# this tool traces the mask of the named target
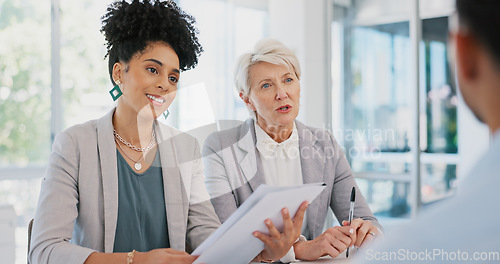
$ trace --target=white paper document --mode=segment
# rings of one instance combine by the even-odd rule
[[[281,209],[287,207],[292,218],[293,218],[301,203],[307,201],[310,203],[323,191],[326,185],[323,183],[315,183],[296,186],[281,187],[277,186],[261,185],[224,223],[193,252],[192,255],[201,255],[194,263],[218,264],[223,263],[240,264],[248,264],[258,253],[264,249],[264,243],[252,235],[253,231],[258,231],[268,235],[268,230],[264,223],[264,220],[270,218],[279,231],[283,231],[283,222],[281,213]]]

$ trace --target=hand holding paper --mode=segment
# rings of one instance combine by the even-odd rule
[[[269,231],[269,235],[266,235],[260,232],[256,231],[253,233],[255,237],[259,238],[265,245],[265,249],[256,257],[255,261],[264,261],[271,262],[279,259],[283,257],[293,245],[300,235],[302,227],[303,219],[306,210],[309,203],[306,201],[301,204],[292,221],[287,207],[281,210],[284,228],[282,233],[276,228],[271,220],[267,219],[264,221]]]
[[[253,235],[253,232],[258,231],[262,233],[267,233],[268,229],[264,223],[265,219],[270,219],[278,231],[284,230],[283,218],[280,210],[286,207],[291,215],[295,215],[299,208],[300,204],[304,201],[312,202],[325,188],[325,183],[315,183],[297,186],[283,187],[261,185],[217,230],[194,251],[192,255],[201,255],[194,263],[204,263],[208,264],[215,263],[248,263],[264,249],[264,243]]]

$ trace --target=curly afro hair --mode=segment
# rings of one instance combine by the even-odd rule
[[[112,75],[113,65],[120,61],[126,63],[137,53],[143,52],[149,44],[160,41],[169,44],[178,56],[181,70],[185,71],[193,68],[197,65],[199,56],[203,50],[198,40],[198,30],[195,26],[195,19],[190,15],[181,10],[173,1],[151,0],[132,0],[130,4],[124,0],[112,3],[107,9],[107,13],[101,18],[103,25],[100,31],[104,34],[107,44],[107,52],[106,56],[109,56],[108,66],[111,82],[115,85]]]

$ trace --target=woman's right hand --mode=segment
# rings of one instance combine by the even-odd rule
[[[341,253],[346,250],[351,243],[350,232],[351,227],[347,226],[342,227],[336,226],[328,229],[326,231],[315,239],[310,241],[300,241],[294,244],[294,248],[295,254],[296,259],[307,260],[314,260],[324,256],[328,255],[333,258],[337,257]]]
[[[281,211],[283,219],[283,233],[281,233],[274,225],[270,219],[266,219],[265,223],[269,231],[269,236],[256,231],[253,234],[264,243],[264,250],[260,252],[258,256],[253,261],[255,262],[266,261],[264,262],[275,261],[285,256],[297,239],[299,238],[303,222],[303,218],[306,210],[309,204],[306,200],[300,206],[292,221],[288,209],[284,208]]]
[[[176,250],[169,248],[163,248],[159,249],[152,250],[148,252],[136,252],[133,259],[133,264],[160,264],[167,263],[184,264],[193,263],[199,256],[192,256],[185,252]]]

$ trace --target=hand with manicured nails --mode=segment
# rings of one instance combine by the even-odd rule
[[[253,261],[264,261],[269,262],[278,260],[286,255],[295,242],[300,237],[303,222],[303,218],[309,202],[304,201],[300,206],[292,220],[286,207],[281,210],[282,214],[284,228],[281,234],[269,218],[264,221],[269,231],[269,236],[256,231],[252,234],[265,243],[265,248]]]
[[[381,233],[376,226],[372,225],[371,221],[360,219],[362,218],[352,219],[350,227],[355,231],[349,235],[352,241],[349,246],[353,246],[360,247],[365,244],[366,245],[370,244],[375,238],[377,236],[381,235]],[[345,227],[349,227],[349,221],[343,221],[342,224]]]
[[[347,226],[342,227],[337,226],[327,229],[326,231],[315,239],[310,241],[300,241],[294,244],[294,248],[296,259],[307,260],[314,260],[327,255],[333,258],[337,257],[341,253],[346,250],[349,245],[351,244],[351,240],[349,231],[351,228]]]

